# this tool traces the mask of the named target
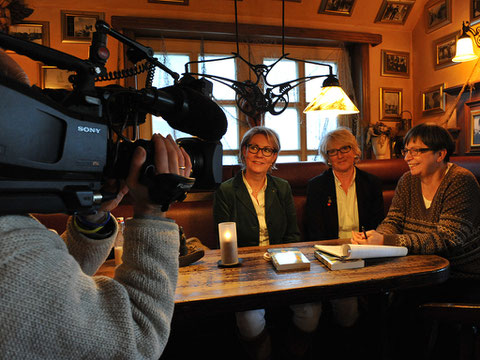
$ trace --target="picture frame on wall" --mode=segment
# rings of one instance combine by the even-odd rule
[[[352,16],[353,10],[356,0],[345,0],[341,1],[335,0],[322,0],[318,12],[320,14],[336,15],[345,16]]]
[[[433,42],[434,60],[435,62],[433,67],[437,70],[446,67],[458,64],[457,62],[453,62],[452,60],[456,53],[456,44],[458,37],[458,31],[438,39]]]
[[[402,109],[403,105],[403,90],[396,88],[380,88],[380,112],[381,120],[392,121],[393,119],[397,119],[401,118]]]
[[[49,21],[23,21],[13,25],[9,25],[8,34],[14,37],[46,46],[50,46],[49,39]]]
[[[409,78],[410,76],[410,55],[408,52],[404,52],[387,50],[381,50],[381,75],[384,76],[400,77]]]
[[[148,0],[149,3],[158,3],[176,5],[188,5],[190,1],[186,0]]]
[[[432,114],[443,113],[445,112],[446,95],[444,91],[445,85],[443,84],[439,84],[424,90],[421,94],[422,99],[422,114],[423,116]]]
[[[470,130],[471,128],[470,135],[470,149],[475,149],[476,151],[480,151],[480,109],[476,110],[472,110],[470,113]]]
[[[75,74],[75,72],[58,68],[54,66],[44,65],[40,65],[40,80],[41,88],[43,89],[47,88],[52,89],[60,89],[73,90],[72,83],[68,81],[69,76]]]
[[[104,20],[105,13],[62,10],[61,15],[62,43],[91,43],[92,35],[95,30],[95,24],[97,20]]]
[[[376,17],[375,22],[379,23],[392,24],[403,25],[406,21],[415,3],[415,1],[410,1],[406,0],[404,1],[384,0],[378,12]]]
[[[478,0],[469,0],[470,2],[470,25],[472,25],[476,24],[480,22],[480,1]]]
[[[452,7],[451,0],[430,0],[425,6],[424,11],[426,30],[427,33],[437,30],[446,25],[452,22]]]
[[[465,126],[464,129],[465,155],[471,154],[474,155],[479,155],[480,151],[480,100],[471,100],[464,103],[464,109],[465,113],[463,122]]]

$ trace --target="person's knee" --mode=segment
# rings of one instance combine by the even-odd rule
[[[295,326],[301,330],[305,332],[313,332],[317,328],[322,311],[322,305],[319,301],[318,303],[308,303],[304,304],[292,305],[290,307],[293,312],[293,316],[292,320]]]
[[[254,338],[261,334],[264,329],[266,325],[265,314],[265,309],[258,309],[256,310],[251,310],[243,312],[236,312],[236,318],[237,326],[241,336],[248,339]]]
[[[349,327],[353,326],[356,322],[359,316],[358,303],[358,297],[351,297],[347,298],[331,300],[332,311],[335,322],[339,325],[343,327]]]

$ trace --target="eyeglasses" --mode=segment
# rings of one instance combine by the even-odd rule
[[[247,148],[250,153],[255,154],[257,154],[261,149],[263,156],[268,157],[272,156],[273,154],[278,152],[277,150],[270,147],[264,147],[262,148],[257,145],[251,144],[247,144]]]
[[[421,154],[425,153],[428,151],[433,151],[433,149],[429,148],[423,148],[413,149],[415,148],[409,149],[405,148],[401,150],[401,153],[404,158],[409,152],[411,156],[417,156]]]
[[[349,145],[345,146],[344,146],[338,149],[330,149],[326,151],[329,157],[330,156],[334,156],[338,155],[338,152],[340,152],[344,154],[350,152],[352,149],[353,148]]]

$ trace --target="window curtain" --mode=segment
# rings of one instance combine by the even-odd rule
[[[353,84],[351,68],[351,58],[347,50],[343,46],[340,51],[338,62],[338,73],[340,84],[345,92],[357,107],[358,107],[357,99],[354,88]],[[353,134],[357,139],[358,144],[362,149],[362,132],[359,125],[359,114],[354,114],[352,115],[342,115],[338,117],[338,125],[347,127],[351,129]]]
[[[328,51],[324,50],[320,51],[320,56],[318,61],[335,61],[337,64],[337,75],[341,86],[345,92],[358,108],[357,98],[353,84],[351,68],[351,58],[349,53],[343,45],[340,48],[330,49]],[[337,117],[337,126],[342,126],[351,129],[353,134],[356,138],[361,149],[363,146],[363,141],[362,130],[359,123],[359,114],[355,114],[351,115],[341,115]],[[325,124],[325,128],[327,128],[329,124]]]

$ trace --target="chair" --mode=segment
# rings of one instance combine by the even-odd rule
[[[437,303],[432,302],[421,305],[419,309],[422,316],[426,319],[432,321],[431,329],[429,333],[425,359],[431,359],[434,351],[439,333],[439,325],[443,323],[454,324],[459,331],[459,350],[458,359],[462,360],[473,359],[480,359],[480,304],[439,302]]]

